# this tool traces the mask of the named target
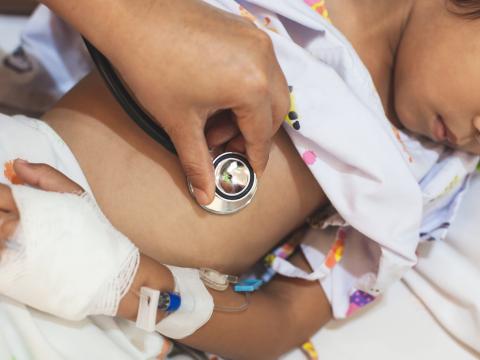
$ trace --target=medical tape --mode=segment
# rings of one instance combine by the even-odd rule
[[[175,281],[175,291],[180,294],[182,301],[179,309],[160,321],[156,326],[156,331],[169,338],[176,339],[181,339],[189,336],[195,332],[210,320],[214,309],[214,302],[212,296],[201,279],[199,270],[195,269],[177,267],[167,265],[173,276]]]
[[[160,291],[156,290],[146,287],[142,287],[139,294],[139,307],[137,316],[136,325],[138,328],[146,331],[151,332],[155,331],[157,313],[160,295]]]

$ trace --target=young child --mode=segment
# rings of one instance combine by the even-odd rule
[[[276,2],[256,0],[238,2],[211,0],[213,5],[249,18],[267,30],[271,36],[282,67],[292,88],[292,107],[286,127],[297,149],[340,215],[329,219],[325,224],[340,225],[336,232],[311,230],[302,248],[314,272],[310,274],[284,261],[281,257],[271,258],[272,268],[285,275],[310,280],[320,280],[336,318],[346,317],[372,301],[416,262],[415,250],[420,240],[440,240],[444,237],[479,157],[462,151],[479,154],[480,147],[476,139],[480,127],[475,96],[476,80],[467,85],[462,79],[470,79],[478,74],[475,64],[477,23],[462,17],[462,2],[448,3],[438,0],[391,2],[353,1],[309,2],[313,10],[299,0]],[[348,37],[356,52],[342,34],[312,10],[325,13],[328,6],[331,21]],[[410,132],[428,137],[436,143],[413,136]],[[266,311],[258,315],[257,319],[268,318]]]
[[[250,18],[271,30],[280,63],[292,88],[294,117],[287,129],[298,150],[339,214],[325,223],[340,226],[329,247],[317,239],[327,236],[324,231],[310,237],[303,245],[304,253],[315,272],[308,274],[295,268],[282,259],[272,259],[272,267],[283,275],[320,281],[332,305],[334,316],[341,319],[372,301],[416,263],[415,251],[420,240],[444,239],[470,175],[478,164],[480,120],[475,92],[459,80],[477,74],[474,58],[475,41],[471,39],[478,25],[463,18],[455,4],[433,1],[383,2],[374,6],[368,1],[308,2],[312,8],[325,16],[329,10],[329,19],[343,31],[357,51],[353,50],[343,36],[320,16],[313,24],[299,1],[287,1],[268,5],[261,1],[245,1],[241,14],[256,14]],[[312,58],[298,56],[299,49],[283,43],[276,36],[289,38]],[[458,46],[456,28],[462,28],[468,40]],[[455,49],[456,56],[466,54],[452,66],[450,48]],[[274,14],[286,16],[297,23],[293,25]],[[373,78],[362,66],[362,59]],[[263,6],[260,10],[251,3]]]

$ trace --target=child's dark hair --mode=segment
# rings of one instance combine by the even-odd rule
[[[455,7],[455,9],[453,9],[453,12],[461,16],[471,19],[475,19],[480,18],[480,0],[450,0],[450,1]]]

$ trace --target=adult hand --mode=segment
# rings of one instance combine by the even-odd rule
[[[86,0],[82,1],[44,0],[46,4],[52,7],[75,26],[112,61],[142,105],[148,110],[172,138],[187,176],[194,186],[197,201],[203,205],[213,201],[214,183],[212,160],[207,146],[227,143],[229,150],[245,152],[255,171],[260,176],[268,161],[271,139],[280,126],[289,106],[289,93],[285,78],[276,59],[271,41],[266,33],[256,28],[252,21],[222,11],[199,0],[145,0],[122,2],[107,0]],[[225,109],[231,109],[234,122],[225,122],[211,129],[206,140],[205,127],[207,119],[214,114]]]
[[[30,186],[46,191],[50,191],[66,193],[76,193],[80,194],[85,191],[77,184],[53,168],[45,164],[31,164],[22,160],[16,160],[13,165],[17,181]],[[14,233],[19,222],[20,216],[9,186],[0,184],[0,249],[4,248],[6,240],[10,238]]]

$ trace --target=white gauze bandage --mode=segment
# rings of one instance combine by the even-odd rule
[[[24,186],[12,186],[12,192],[20,214],[20,223],[14,236],[7,243],[7,247],[2,251],[0,261],[0,292],[8,297],[37,309],[68,320],[81,320],[87,316],[101,314],[111,316],[116,315],[120,301],[129,289],[139,265],[139,252],[132,242],[113,227],[100,210],[91,196],[85,194],[81,196],[43,191]]]
[[[156,331],[169,338],[176,339],[181,339],[191,335],[206,323],[211,317],[213,313],[214,307],[213,297],[209,292],[201,279],[199,270],[172,266],[167,266],[173,274],[175,280],[176,292],[180,293],[181,299],[181,305],[179,309],[165,318],[156,325]]]

